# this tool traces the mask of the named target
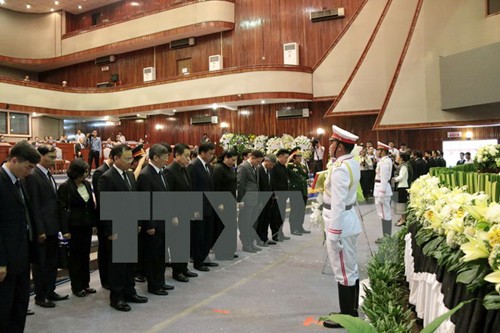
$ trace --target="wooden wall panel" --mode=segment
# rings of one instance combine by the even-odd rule
[[[295,42],[299,44],[300,65],[313,67],[326,52],[364,0],[293,0],[236,0],[235,5],[235,30],[199,37],[197,37],[195,46],[174,50],[170,49],[168,44],[118,55],[117,63],[109,64],[110,71],[101,73],[101,66],[95,66],[93,61],[41,73],[39,78],[41,82],[60,84],[64,79],[73,87],[95,87],[95,83],[108,81],[111,73],[119,73],[122,84],[136,84],[142,82],[142,68],[155,64],[158,79],[173,77],[177,75],[176,64],[177,60],[190,58],[192,63],[192,73],[208,71],[208,56],[218,54],[223,54],[224,68],[283,64],[283,54],[282,47],[284,43]],[[335,7],[345,7],[346,18],[314,23],[309,20],[309,11]],[[130,15],[128,1],[101,8],[101,12],[108,10],[118,17]],[[153,6],[172,6],[182,4],[183,1],[168,0],[142,1]],[[91,13],[85,13],[70,21],[71,27],[78,21],[86,22]]]

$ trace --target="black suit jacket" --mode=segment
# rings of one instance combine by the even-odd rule
[[[7,266],[7,274],[18,274],[26,270],[29,264],[29,249],[30,243],[28,235],[28,222],[26,212],[30,215],[32,221],[33,221],[29,202],[29,198],[25,189],[23,189],[26,206],[23,202],[18,190],[5,170],[0,167],[0,266]],[[32,235],[36,238],[36,233],[33,229]]]
[[[175,161],[169,165],[164,171],[167,181],[168,187],[170,191],[185,192],[191,191],[191,180],[188,171],[176,162]],[[185,181],[187,177],[187,182]]]
[[[65,215],[64,210],[68,208],[70,209],[69,217],[66,221],[65,217],[61,219],[63,232],[67,232],[69,226],[75,227],[76,226],[96,226],[97,222],[96,215],[96,207],[92,195],[92,191],[90,183],[84,179],[83,185],[84,184],[91,199],[85,202],[79,193],[76,185],[73,181],[68,179],[68,180],[59,186],[58,192],[60,215],[61,217]]]
[[[275,164],[275,165],[271,171],[272,175],[271,174],[272,184],[272,189],[275,191],[288,191],[288,172],[287,168],[280,163],[279,162]]]
[[[110,169],[103,173],[99,180],[98,185],[98,189],[100,193],[105,192],[125,192],[130,190],[126,184],[120,173],[117,171],[115,167],[111,167]],[[108,220],[103,220],[100,222],[104,230],[104,235],[108,236],[112,235],[112,222]],[[126,171],[127,175],[132,187],[131,191],[136,191],[137,188],[135,178],[132,172]]]
[[[168,191],[166,177],[164,177],[165,181],[165,185],[163,182],[161,177],[154,167],[149,164],[148,163],[141,171],[138,177],[137,182],[137,191],[155,192]],[[152,215],[151,208],[150,211],[150,220],[143,222],[143,226],[146,230],[154,228],[159,232],[165,233],[165,224],[163,221],[153,220]],[[151,198],[151,204],[153,199]]]
[[[111,168],[106,164],[108,163],[104,163],[96,169],[95,170],[92,176],[92,185],[96,198],[97,207],[99,207],[99,187],[98,189],[99,181],[100,177],[108,170]]]
[[[267,171],[270,173],[270,177],[268,179],[268,174],[267,176],[265,168],[263,165],[259,165],[257,169],[257,171],[259,174],[259,190],[262,191],[272,191],[272,169]]]
[[[188,171],[190,175],[191,181],[191,187],[192,191],[203,192],[207,192],[212,191],[212,180],[213,170],[210,164],[208,166],[210,173],[210,175],[206,170],[199,158],[196,158],[188,167]],[[212,207],[209,201],[205,195],[203,195],[203,214],[204,218],[209,218],[213,216]]]
[[[57,194],[51,182],[39,167],[35,167],[32,172],[25,180],[26,187],[33,212],[33,223],[38,235],[45,234],[48,236],[56,236],[59,231],[62,231],[61,228],[58,210]]]

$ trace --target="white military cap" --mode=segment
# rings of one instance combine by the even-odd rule
[[[359,137],[335,125],[332,125],[332,135],[329,140],[337,140],[341,142],[351,144],[355,144]]]
[[[381,149],[388,150],[390,149],[390,146],[382,142],[378,141],[377,144],[377,149]]]

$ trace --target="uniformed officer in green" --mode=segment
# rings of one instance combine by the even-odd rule
[[[307,183],[308,175],[306,167],[302,163],[302,153],[299,148],[294,148],[291,152],[287,166],[289,178],[289,191],[291,191],[290,198],[290,215],[289,219],[290,223],[291,234],[299,236],[305,233],[310,233],[310,231],[304,229],[303,225],[305,214],[305,207],[307,200]]]

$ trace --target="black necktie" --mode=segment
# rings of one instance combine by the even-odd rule
[[[53,187],[55,193],[57,193],[57,184],[50,171],[48,171],[47,174],[48,177],[52,187]]]
[[[165,188],[165,189],[169,190],[168,189],[164,176],[162,171],[160,170],[158,173],[160,177]]]
[[[26,203],[25,197],[19,179],[18,179],[15,184],[17,189],[18,189],[20,197],[23,203],[27,222],[27,228],[29,240],[32,241],[33,239],[33,235],[32,226],[30,218],[28,211],[28,207]]]
[[[122,176],[123,176],[124,181],[126,184],[129,191],[133,190],[132,189],[131,183],[130,182],[127,176],[126,172],[123,172]]]

